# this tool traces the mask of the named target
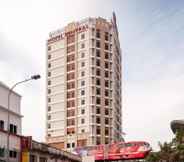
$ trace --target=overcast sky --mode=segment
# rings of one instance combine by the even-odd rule
[[[42,75],[42,80],[34,81],[18,86],[15,90],[22,95],[23,132],[24,135],[31,135],[37,140],[44,141],[45,133],[45,58],[45,44],[49,32],[62,27],[72,21],[88,17],[100,16],[105,18],[110,19],[113,11],[116,12],[119,30],[123,59],[123,131],[126,132],[125,140],[145,140],[151,143],[154,149],[159,141],[171,140],[173,135],[170,129],[170,122],[174,119],[180,119],[184,118],[184,20],[184,1],[180,0],[81,0],[18,0],[14,1],[10,0],[0,0],[0,80],[10,86],[19,81],[33,74],[38,73]]]

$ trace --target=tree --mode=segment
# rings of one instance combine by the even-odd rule
[[[175,136],[171,142],[164,142],[163,144],[159,142],[158,144],[160,149],[159,150],[158,152],[150,153],[146,159],[149,162],[163,161],[167,162],[180,161],[184,161],[184,130],[180,129],[176,132]]]
[[[170,143],[164,142],[163,144],[159,142],[160,151],[158,153],[160,160],[163,160],[168,162],[173,160],[174,158],[173,159],[173,154],[172,143]]]
[[[146,157],[146,161],[151,162],[158,162],[160,158],[159,157],[158,152],[150,152],[148,156]]]

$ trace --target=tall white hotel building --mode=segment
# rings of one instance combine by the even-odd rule
[[[102,18],[89,18],[76,22],[72,22],[63,28],[53,32],[51,32],[47,41],[47,88],[46,113],[46,142],[56,147],[68,150],[80,146],[104,144],[112,143],[116,141],[122,140],[122,59],[115,14],[113,14],[112,20],[108,21]]]

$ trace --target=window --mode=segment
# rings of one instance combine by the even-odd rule
[[[85,133],[85,129],[81,129],[81,133]]]
[[[73,118],[71,119],[67,119],[67,126],[75,125],[75,119]]]
[[[67,106],[68,108],[73,107],[75,107],[75,101],[73,100],[69,100],[71,101],[67,101]]]
[[[109,40],[108,33],[109,32],[105,32],[105,40],[108,41]]]
[[[100,48],[100,41],[96,41],[96,47],[99,48]]]
[[[72,35],[68,35],[67,38],[67,44],[73,43],[75,40],[75,35],[73,33]]]
[[[81,54],[81,58],[84,58],[85,57],[85,53],[83,51]]]
[[[51,49],[51,46],[48,46],[48,51],[52,50]]]
[[[81,73],[81,76],[85,76],[85,72],[83,70]]]
[[[9,157],[12,158],[16,158],[17,156],[17,152],[15,151],[10,150],[9,153]]]
[[[105,115],[109,115],[109,110],[107,109],[105,109]]]
[[[75,51],[75,45],[70,45],[72,46],[68,46],[67,49],[67,53],[69,53]]]
[[[96,117],[96,123],[99,124],[101,123],[100,117]]]
[[[98,136],[101,132],[101,130],[100,126],[97,126],[96,132]]]
[[[0,129],[3,129],[4,131],[4,121],[2,120],[0,120]]]
[[[67,74],[67,80],[71,80],[74,79],[75,75],[74,76],[74,72],[72,73]]]
[[[73,141],[72,145],[73,149],[75,147],[75,143]]]
[[[101,101],[99,97],[97,97],[96,100],[96,104],[101,104]]]
[[[5,157],[5,148],[0,148],[0,157]]]
[[[100,145],[101,144],[101,140],[100,137],[97,137],[96,140],[96,145]]]
[[[84,124],[85,123],[85,119],[81,119],[81,124]]]
[[[51,63],[48,63],[48,68],[52,67],[51,66]]]
[[[37,158],[36,155],[30,155],[30,162],[37,162]],[[48,136],[50,135],[49,133]]]
[[[48,102],[51,102],[51,98],[48,98]]]
[[[48,118],[46,119],[50,120],[51,119],[51,115],[48,115]]]
[[[93,39],[92,39],[92,46],[93,48],[95,44],[95,40]],[[92,49],[92,53],[94,53],[94,49]]]
[[[81,81],[81,86],[84,86],[85,85],[85,81]]]
[[[105,50],[109,50],[109,47],[108,43],[105,43]]]
[[[43,157],[39,157],[39,162],[47,162],[47,158]]]
[[[105,118],[105,124],[109,125],[107,124],[109,124],[109,119],[107,118]]]
[[[110,34],[110,41],[112,41],[112,34]]]
[[[100,66],[100,60],[98,58],[96,61],[96,66]]]
[[[96,94],[99,95],[101,94],[101,92],[100,88],[96,88]]]
[[[105,59],[108,59],[109,57],[109,55],[106,51],[105,55]]]
[[[100,30],[98,28],[96,31],[96,37],[99,38],[100,38]]]
[[[112,89],[109,93],[109,95],[112,99]]]
[[[109,87],[109,83],[106,79],[105,83],[105,87]]]
[[[96,57],[100,57],[100,50],[96,50]]]
[[[105,71],[105,77],[108,78],[109,76],[109,75],[108,71]]]
[[[51,124],[50,123],[47,125],[48,129],[52,128],[51,127]]]
[[[75,64],[73,63],[71,63],[67,65],[67,71],[71,71],[75,69]]]
[[[85,114],[85,109],[81,109],[81,114]]]
[[[109,130],[107,126],[105,129],[105,135],[109,136],[107,135],[109,135]]]
[[[109,69],[107,68],[109,68],[108,62],[105,62],[105,68]]]
[[[67,148],[70,148],[70,143],[67,143]]]
[[[67,92],[67,98],[69,99],[70,98],[74,98],[75,96],[75,91],[71,91]]]
[[[109,95],[109,94],[108,90],[105,90],[105,96],[108,97]]]
[[[48,111],[51,111],[51,106],[48,106]]]
[[[112,53],[109,54],[109,59],[112,60]]]
[[[96,109],[96,114],[100,114],[100,108],[98,106]]]
[[[85,34],[83,34],[85,33],[81,34],[81,39],[84,39],[85,38]]]
[[[81,90],[81,95],[85,95],[85,90]]]
[[[91,65],[94,65],[95,63],[95,61],[93,57],[91,60]]]
[[[108,106],[109,104],[109,100],[107,99],[105,99],[105,106]]]
[[[112,51],[112,44],[110,44],[110,51]]]
[[[85,44],[83,42],[81,45],[81,49],[85,48]]]
[[[49,79],[48,81],[48,85],[51,85],[51,81]]]
[[[48,55],[48,59],[51,59],[51,55]]]
[[[73,53],[72,55],[68,55],[67,58],[67,62],[69,62],[74,61],[75,57]]]
[[[96,69],[96,75],[99,76],[100,76],[100,70],[98,69]]]
[[[105,138],[105,144],[109,144],[109,138]]]
[[[67,110],[67,117],[75,116],[75,110],[73,109],[71,110]]]
[[[48,77],[52,76],[51,75],[51,72],[48,72]]]
[[[75,129],[73,128],[67,128],[67,134],[74,134],[75,133]]]
[[[81,105],[84,105],[85,104],[85,100],[83,98],[81,101]]]
[[[67,89],[71,89],[75,88],[75,82],[71,82],[67,83]]]
[[[84,67],[85,66],[85,62],[82,62],[81,65],[81,67]]]
[[[95,68],[93,66],[91,69],[91,74],[94,75],[95,75]]]
[[[96,85],[100,86],[100,79],[97,78],[96,81]]]
[[[51,89],[48,89],[48,94],[52,93],[51,92]]]
[[[93,27],[92,30],[92,35],[94,36],[95,29]]]
[[[17,126],[12,124],[13,128],[13,132],[11,129],[11,123],[10,125],[10,132],[16,134],[17,134]]]

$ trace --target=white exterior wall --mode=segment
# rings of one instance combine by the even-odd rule
[[[18,114],[20,114],[20,102],[21,96],[13,92],[12,92],[10,96],[10,110]],[[0,102],[0,106],[4,107],[5,108],[7,107],[8,103],[8,88],[5,88],[0,82],[0,100],[1,98]]]
[[[47,89],[51,90],[51,93],[47,93],[47,97],[51,98],[51,102],[46,104],[52,106],[51,110],[47,111],[47,118],[49,114],[52,118],[47,120],[47,124],[50,123],[52,128],[51,129],[47,128],[46,133],[46,138],[48,143],[64,143],[64,147],[73,145],[72,147],[76,147],[77,142],[81,140],[86,140],[88,145],[97,145],[100,137],[101,144],[114,142],[115,140],[119,140],[118,135],[122,133],[119,128],[120,124],[119,119],[121,119],[121,104],[115,103],[117,99],[121,101],[121,87],[117,85],[117,74],[121,73],[121,61],[116,61],[119,57],[114,50],[118,44],[112,40],[116,37],[113,31],[113,23],[100,18],[89,18],[82,22],[72,23],[66,26],[61,33],[59,31],[54,34],[50,34],[47,44],[48,49],[46,54],[52,57],[47,59],[47,61],[47,73],[51,71],[51,77],[47,77],[47,81],[51,81],[51,85],[47,85]],[[75,36],[75,41],[71,42],[71,40],[66,38],[73,38],[67,36],[68,32],[73,32]],[[75,78],[68,81],[66,75],[74,72]],[[67,89],[67,83],[71,82],[75,82],[75,87]],[[75,30],[86,25],[86,29],[79,32]],[[66,57],[74,54],[73,58],[67,62]],[[67,92],[71,92],[76,95],[66,97]],[[67,69],[67,65],[72,65],[75,64],[75,68]],[[74,110],[73,116],[69,112],[67,117],[67,110]],[[96,35],[98,30],[100,30],[101,35],[99,39]],[[67,47],[71,47],[74,44],[75,49],[69,48],[69,53],[66,51]],[[96,85],[96,78],[100,79],[100,85]],[[100,88],[100,94],[96,94],[96,87]],[[100,77],[95,73],[98,68],[100,71]],[[66,124],[67,119],[74,123],[72,124]],[[85,94],[81,96],[81,90],[85,90]],[[100,103],[96,103],[97,97],[100,98]],[[100,42],[100,47],[97,47],[96,42]],[[96,54],[96,50],[100,50],[100,54]],[[85,85],[81,85],[81,81],[85,81]],[[81,100],[85,100],[85,104],[81,104]],[[73,102],[75,102],[75,106],[69,105]],[[71,134],[70,128],[75,129]],[[97,59],[101,63],[97,66]],[[108,39],[104,38],[108,33]],[[101,133],[96,130],[100,128]],[[86,110],[82,114],[81,110]],[[100,123],[96,121],[100,118]],[[67,148],[70,152],[72,148]],[[109,48],[105,49],[106,44]],[[107,52],[108,57],[104,56]],[[83,77],[80,73],[84,72]],[[109,85],[105,84],[108,80]],[[117,96],[116,90],[120,95]],[[105,112],[108,108],[108,114]],[[85,65],[81,66],[84,61]],[[49,63],[52,67],[48,67]],[[121,76],[119,81],[121,84]],[[109,94],[105,94],[106,90]],[[69,104],[67,108],[67,100]],[[84,123],[80,122],[84,119]],[[80,37],[85,34],[85,37]],[[105,75],[107,72],[109,76]],[[100,114],[99,111],[99,106],[100,108]],[[83,49],[83,44],[85,45]],[[108,118],[108,123],[106,122]]]
[[[15,125],[17,128],[17,134],[10,134],[9,139],[9,150],[16,151],[17,153],[17,158],[11,158],[10,157],[11,161],[17,162],[19,161],[20,145],[20,137],[17,135],[21,135],[22,131],[21,132],[22,127],[21,120],[22,116],[20,114],[20,106],[21,96],[16,93],[12,92],[10,96],[10,114],[9,119],[10,119],[9,123]],[[0,121],[3,121],[4,123],[4,129],[0,129],[0,148],[7,148],[7,127],[8,113],[7,109],[8,101],[8,95],[9,89],[4,84],[0,83]],[[4,159],[6,157],[1,157],[1,159]]]
[[[51,120],[47,120],[47,124],[46,126],[47,128],[49,123],[51,127],[50,130],[48,127],[47,132],[48,133],[55,137],[64,135],[65,131],[64,126],[65,128],[65,117],[64,119],[65,113],[66,102],[65,95],[66,81],[65,77],[66,65],[66,50],[64,47],[65,42],[66,41],[62,40],[52,44],[51,48],[52,50],[46,54],[48,55],[46,56],[51,55],[51,59],[47,59],[47,66],[49,62],[51,65],[51,67],[46,69],[48,74],[48,71],[51,72],[51,76],[47,78],[47,82],[50,81],[51,81],[51,85],[48,85],[48,83],[47,83],[48,87],[47,89],[51,89],[51,93],[47,95],[47,101],[49,97],[52,101],[47,103],[47,109],[50,105],[52,111],[48,111],[46,118],[47,119],[49,114],[51,116]]]

